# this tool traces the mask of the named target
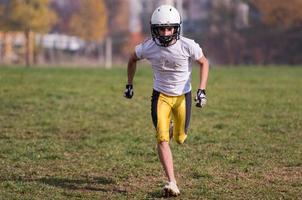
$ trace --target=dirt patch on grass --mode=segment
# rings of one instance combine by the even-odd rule
[[[284,181],[285,182],[302,182],[302,167],[284,167],[280,168],[275,168],[272,170],[265,173],[264,176],[265,180],[269,181],[270,182]]]

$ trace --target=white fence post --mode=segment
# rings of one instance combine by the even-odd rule
[[[111,37],[108,37],[106,40],[106,48],[105,52],[106,50],[105,59],[105,68],[110,69],[112,66],[112,41]]]

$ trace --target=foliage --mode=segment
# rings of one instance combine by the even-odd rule
[[[0,193],[2,199],[160,199],[165,177],[157,155],[154,131],[150,114],[150,97],[152,90],[152,75],[150,67],[138,67],[134,83],[135,95],[132,100],[127,100],[122,96],[126,77],[126,69],[114,68],[110,70],[100,69],[24,68],[0,67]],[[192,114],[188,138],[184,145],[179,146],[171,142],[176,175],[182,193],[179,199],[300,199],[302,178],[301,142],[302,134],[302,100],[301,85],[302,67],[249,67],[237,68],[211,68],[208,89],[208,105],[202,110],[192,107]],[[198,85],[198,69],[193,69],[193,89]]]
[[[72,17],[71,18],[70,25],[71,33],[89,41],[99,41],[103,39],[107,31],[107,15],[104,2],[101,0],[91,0],[87,1],[80,1],[80,4],[77,12],[74,12]]]
[[[284,27],[286,28],[297,25],[302,23],[302,14],[301,10],[302,6],[302,1],[300,0],[293,0],[289,1],[279,0],[252,0],[251,2],[259,9],[263,16],[263,20],[265,24],[272,26],[280,27]]]
[[[0,18],[0,29],[7,31],[20,31],[24,32],[26,40],[25,49],[25,55],[26,65],[29,66],[31,65],[33,58],[33,52],[34,44],[33,46],[34,41],[31,36],[31,32],[35,31],[36,32],[46,32],[49,30],[56,20],[56,16],[54,12],[50,10],[48,4],[48,0],[12,0],[2,6],[2,10]]]
[[[48,0],[11,0],[5,7],[1,17],[2,19],[2,28],[8,30],[24,31],[28,31],[47,32],[51,26],[56,20],[56,16],[54,12],[49,9],[48,4]]]

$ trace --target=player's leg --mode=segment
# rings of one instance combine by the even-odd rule
[[[185,140],[187,137],[187,131],[189,126],[191,111],[191,92],[190,92],[178,97],[178,98],[172,110],[173,114],[174,121],[173,136],[176,142],[180,144],[182,144]]]
[[[152,100],[151,113],[152,111],[152,119],[157,132],[158,153],[161,163],[168,178],[169,183],[165,186],[164,191],[172,194],[173,195],[179,195],[179,189],[175,190],[176,182],[174,174],[173,160],[171,150],[169,144],[169,132],[171,113],[171,104],[169,104],[171,100],[168,96],[163,95],[156,91],[153,91]]]
[[[169,144],[168,142],[164,141],[159,143],[158,144],[158,152],[160,160],[165,172],[169,182],[173,182],[176,183],[175,177],[174,174],[173,159]]]
[[[169,143],[169,132],[170,122],[172,110],[171,105],[172,100],[171,97],[162,94],[154,90],[152,96],[151,111],[153,123],[156,130],[156,136],[158,143],[161,142],[165,141]]]

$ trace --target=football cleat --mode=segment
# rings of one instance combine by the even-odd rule
[[[164,186],[163,190],[165,198],[166,197],[174,196],[175,197],[180,195],[180,192],[176,184],[177,183],[170,181],[172,182],[166,182],[168,183]]]

